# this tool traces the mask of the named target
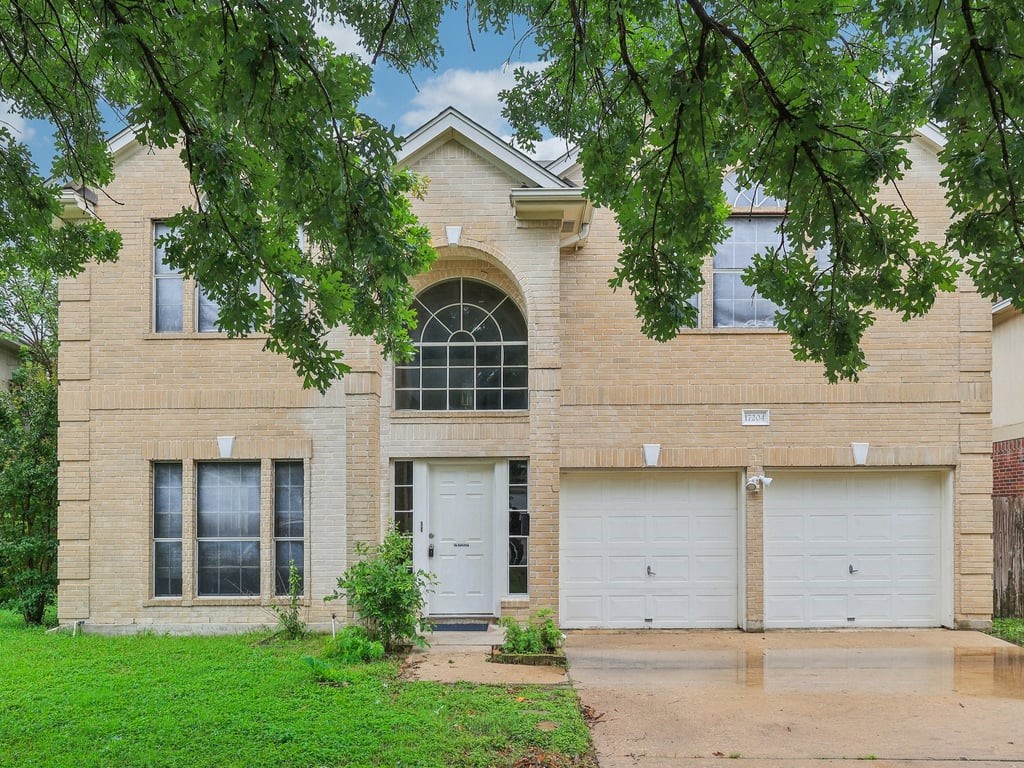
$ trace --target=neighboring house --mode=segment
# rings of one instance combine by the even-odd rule
[[[0,388],[7,389],[14,371],[20,365],[20,346],[16,343],[0,337]]]
[[[209,313],[194,283],[164,267],[153,240],[163,221],[190,200],[187,179],[174,152],[143,148],[127,134],[113,140],[118,177],[94,211],[124,236],[120,262],[94,265],[61,286],[60,409],[60,617],[97,626],[203,631],[236,629],[273,621],[266,607],[282,593],[289,560],[303,568],[309,619],[321,625],[343,607],[323,602],[361,541],[375,542],[392,521],[413,537],[415,565],[437,574],[430,614],[495,616],[555,607],[561,627],[987,627],[991,614],[990,305],[964,277],[957,293],[942,295],[929,316],[906,323],[883,311],[863,342],[870,365],[858,383],[827,384],[818,365],[794,362],[788,337],[771,327],[773,308],[740,283],[740,272],[757,246],[773,237],[782,204],[734,191],[734,235],[706,265],[699,326],[662,345],[642,337],[630,294],[607,287],[620,247],[612,214],[588,204],[572,157],[544,165],[533,162],[451,108],[409,135],[400,163],[430,178],[428,193],[414,208],[432,235],[440,259],[417,279],[420,355],[406,366],[384,361],[369,340],[333,332],[353,371],[324,396],[302,389],[287,360],[262,351],[262,338],[232,339],[205,326]],[[936,135],[926,130],[908,148],[915,164],[900,190],[928,236],[941,241],[950,214],[942,205]]]
[[[1024,316],[1005,300],[996,303],[992,310],[993,333],[992,402],[993,441],[992,449],[993,473],[994,542],[995,546],[994,597],[996,616],[1024,616],[1024,398],[1021,393],[1024,380]]]

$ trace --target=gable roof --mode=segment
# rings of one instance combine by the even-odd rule
[[[398,155],[398,165],[407,166],[442,144],[454,140],[492,164],[500,168],[527,187],[566,189],[574,186],[504,141],[451,106],[447,108],[408,135]]]

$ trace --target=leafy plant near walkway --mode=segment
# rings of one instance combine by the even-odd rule
[[[505,630],[505,638],[501,651],[507,654],[527,654],[556,653],[563,643],[563,636],[555,623],[553,611],[549,609],[541,609],[532,615],[526,623],[522,624],[513,617],[505,617],[499,622]]]
[[[397,651],[407,644],[427,645],[422,629],[427,625],[423,613],[426,592],[434,580],[428,572],[412,569],[412,541],[392,528],[378,547],[370,547],[363,542],[356,545],[357,562],[350,566],[338,580],[336,590],[324,600],[331,600],[346,597],[350,608],[355,610],[370,639],[380,641],[388,653]]]
[[[583,765],[590,745],[574,691],[564,687],[507,687],[463,684],[445,685],[400,679],[397,661],[336,667],[339,685],[318,685],[300,657],[320,654],[327,639],[315,635],[295,642],[265,642],[266,636],[178,637],[147,635],[112,637],[44,633],[41,629],[25,627],[17,615],[0,611],[0,768],[75,768],[177,766],[193,768],[305,768],[312,766],[415,766],[419,768],[511,767],[534,753],[563,757],[565,765]],[[559,725],[550,732],[536,727],[546,721]]]

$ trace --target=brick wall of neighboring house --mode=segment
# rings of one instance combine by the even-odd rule
[[[530,597],[502,600],[503,614],[558,606],[560,481],[564,471],[639,468],[641,443],[662,444],[660,470],[713,469],[735,474],[816,469],[882,472],[922,468],[942,474],[952,540],[952,623],[982,627],[990,620],[992,599],[990,305],[964,277],[955,293],[942,293],[929,316],[906,323],[883,311],[863,342],[869,366],[857,383],[827,384],[818,365],[793,361],[788,337],[772,329],[717,329],[705,317],[700,326],[663,345],[641,337],[630,292],[607,288],[620,248],[612,214],[596,210],[588,241],[577,250],[559,252],[559,221],[517,221],[508,193],[523,183],[460,142],[448,141],[412,164],[430,181],[427,197],[413,203],[440,253],[433,270],[415,280],[419,289],[450,276],[490,281],[518,301],[528,321],[530,356],[528,412],[413,412],[394,409],[394,369],[373,344],[336,330],[329,343],[345,351],[353,373],[323,396],[303,390],[287,361],[262,350],[263,340],[194,332],[194,284],[186,280],[183,333],[155,334],[152,327],[152,223],[189,203],[187,180],[174,151],[139,149],[120,158],[109,198],[131,204],[101,206],[100,214],[123,235],[124,249],[117,264],[94,264],[60,287],[60,616],[100,625],[233,626],[272,623],[268,596],[242,599],[196,598],[191,580],[180,599],[152,598],[152,461],[183,462],[185,538],[189,542],[194,462],[217,458],[216,435],[235,435],[235,458],[263,461],[265,490],[273,460],[301,459],[307,464],[307,602],[310,621],[326,622],[343,606],[323,603],[360,540],[375,540],[391,518],[390,465],[396,459],[428,460],[530,458]],[[746,626],[757,629],[764,617],[763,495],[741,494]],[[900,189],[929,237],[941,240],[947,222],[934,152],[913,144],[914,168]],[[741,427],[741,408],[770,408],[771,427]],[[869,468],[855,468],[849,443],[870,442]],[[447,243],[446,225],[463,226],[460,244]],[[262,516],[261,547],[274,543],[269,525]],[[185,580],[193,579],[194,562],[185,554]],[[709,287],[701,300],[706,309],[713,303]]]
[[[993,483],[992,496],[999,497],[1024,496],[1024,438],[1017,438],[993,443],[992,450],[993,472]]]

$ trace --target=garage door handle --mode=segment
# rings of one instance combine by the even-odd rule
[[[849,566],[849,573],[852,574],[859,572],[859,569],[854,569],[851,563]]]
[[[656,574],[652,569],[650,565],[649,564],[646,568],[647,574],[649,576],[655,576]]]

